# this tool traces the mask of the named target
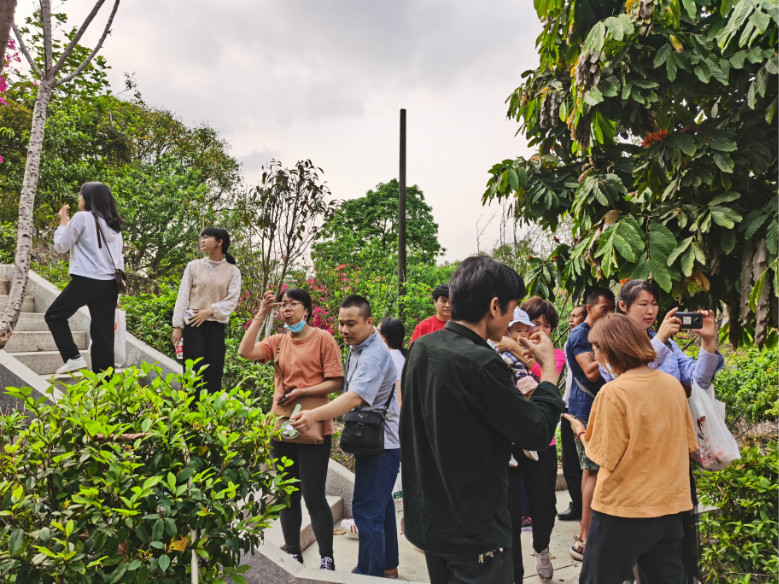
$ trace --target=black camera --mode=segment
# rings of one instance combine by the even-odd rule
[[[677,312],[673,315],[681,320],[681,324],[680,328],[685,329],[700,329],[703,325],[703,315],[696,312]]]

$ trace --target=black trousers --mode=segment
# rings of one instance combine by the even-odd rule
[[[561,425],[562,468],[568,491],[571,498],[571,508],[580,513],[581,513],[582,505],[582,496],[581,485],[582,473],[576,448],[575,439],[570,422],[566,419],[562,417]]]
[[[425,558],[429,576],[430,584],[510,584],[514,582],[512,570],[511,549],[505,549],[501,552],[496,550],[492,556],[483,557],[483,562],[479,562],[478,556],[456,555],[438,555],[425,552]]]
[[[295,486],[299,489],[292,493],[289,507],[280,512],[280,521],[285,542],[286,552],[300,554],[300,532],[302,520],[301,507],[301,497],[305,501],[319,549],[320,557],[333,557],[333,518],[326,496],[325,487],[331,448],[331,436],[326,436],[322,445],[299,444],[276,441],[272,442],[273,457],[279,459],[284,456],[293,461],[292,465],[285,468],[290,478],[297,478],[300,482]]]
[[[114,320],[118,294],[116,280],[99,280],[73,275],[70,281],[62,292],[49,307],[44,317],[63,361],[80,357],[79,350],[74,341],[68,320],[82,306],[88,306],[91,318],[90,330],[91,344],[91,363],[93,372],[100,372],[114,366]]]
[[[538,452],[539,460],[533,461],[525,456],[521,448],[514,446],[511,451],[518,463],[518,467],[509,467],[508,507],[512,524],[513,577],[515,582],[521,582],[524,572],[521,546],[522,522],[522,509],[521,482],[523,478],[529,507],[529,514],[532,520],[533,551],[539,552],[548,547],[557,514],[556,501],[557,454],[554,445]]]
[[[632,578],[632,567],[637,564],[640,584],[682,584],[684,580],[684,568],[681,556],[683,533],[683,513],[653,518],[622,518],[593,511],[579,583],[584,584],[620,584],[625,580]]]
[[[212,321],[207,321],[197,327],[186,325],[183,330],[183,359],[202,359],[195,366],[196,370],[207,365],[209,366],[202,372],[202,378],[206,388],[209,393],[221,391],[222,380],[225,360],[225,324]]]

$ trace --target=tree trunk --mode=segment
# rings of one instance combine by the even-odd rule
[[[0,0],[0,72],[1,74],[4,66],[5,57],[4,56],[8,41],[10,37],[10,33],[14,18],[14,14],[17,0]]]
[[[24,178],[20,195],[16,253],[8,303],[0,320],[0,350],[5,346],[19,318],[28,280],[30,266],[33,237],[33,211],[38,179],[48,107],[53,91],[53,81],[46,79],[39,86],[33,114],[30,138],[27,155]]]

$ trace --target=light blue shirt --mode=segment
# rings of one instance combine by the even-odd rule
[[[684,385],[692,386],[693,378],[702,389],[707,389],[712,385],[715,374],[724,366],[724,357],[719,353],[710,353],[701,347],[697,360],[689,356],[671,339],[665,344],[656,336],[656,332],[650,330],[651,344],[657,355],[656,359],[648,367],[670,374]],[[614,378],[601,365],[600,370],[604,380],[610,381]]]
[[[383,412],[385,404],[396,386],[397,376],[391,353],[376,331],[364,341],[351,349],[346,364],[344,391],[352,391],[362,398],[361,410]],[[385,449],[399,448],[399,407],[394,393],[386,412],[385,422],[384,445]]]

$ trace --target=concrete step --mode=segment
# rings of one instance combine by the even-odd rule
[[[44,314],[46,313],[38,312],[21,312],[16,326],[13,331],[48,331],[48,327],[45,321]]]
[[[15,330],[11,336],[5,348],[5,350],[11,353],[16,353],[40,351],[56,351],[57,347],[51,334],[48,330],[40,331],[24,331]],[[87,340],[85,331],[72,331],[74,341],[80,350],[87,348]]]
[[[6,279],[0,279],[0,295],[8,295],[10,288],[10,280]]]
[[[7,351],[14,357],[34,372],[47,378],[63,365],[63,362],[58,351],[19,352],[17,353]],[[90,363],[90,357],[88,351],[81,349],[80,354],[86,359],[88,366]]]
[[[25,296],[23,300],[22,307],[22,312],[33,312],[35,308],[35,301],[33,296]],[[6,306],[8,302],[8,294],[3,294],[5,295],[0,295],[0,311],[5,310]]]
[[[304,501],[302,504],[301,544],[301,548],[304,550],[310,546],[316,541],[308,512]],[[264,532],[265,545],[273,545],[280,548],[285,544],[279,519],[272,523],[270,528]],[[327,500],[333,516],[334,526],[335,528],[343,517],[343,501],[342,497],[333,495],[328,495]]]

